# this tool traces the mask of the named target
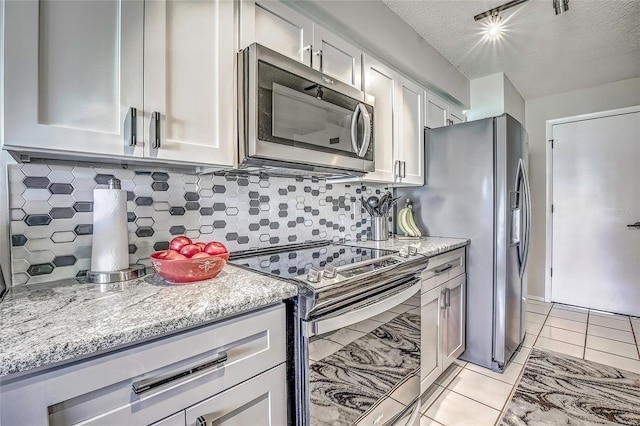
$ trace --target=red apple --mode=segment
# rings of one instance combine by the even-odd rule
[[[197,243],[192,243],[198,246],[201,250],[202,251],[204,251],[205,247],[206,247],[207,243],[203,242],[195,242]]]
[[[207,254],[212,255],[216,255],[220,254],[225,253],[227,252],[227,248],[221,243],[217,242],[211,242],[206,245],[206,246],[204,250]]]
[[[188,258],[190,258],[197,253],[201,252],[200,248],[197,245],[193,244],[186,244],[188,245],[184,245],[180,250],[180,253]]]
[[[180,236],[173,238],[170,243],[169,248],[172,250],[178,251],[179,252],[185,245],[189,245],[192,244],[192,240],[185,236]]]
[[[152,257],[159,259],[165,259],[168,254],[170,250],[161,250],[163,251],[159,251],[153,254]]]
[[[192,259],[199,258],[208,258],[212,257],[208,254],[204,252],[199,252],[197,253],[196,253],[191,257]]]
[[[177,251],[173,250],[167,250],[167,253],[163,259],[168,260],[185,260],[187,257]]]

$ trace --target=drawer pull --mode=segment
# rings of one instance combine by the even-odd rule
[[[219,366],[227,361],[228,357],[226,351],[221,351],[216,358],[199,365],[176,373],[169,373],[169,374],[153,378],[141,380],[133,383],[132,386],[135,394],[139,395],[158,387],[183,378],[202,372],[211,368]]]
[[[434,269],[434,273],[436,274],[440,274],[452,268],[454,266],[451,264],[446,264],[444,265]]]

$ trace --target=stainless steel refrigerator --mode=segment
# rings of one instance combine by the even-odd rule
[[[413,203],[416,222],[423,232],[430,236],[462,237],[471,239],[467,260],[467,311],[466,350],[460,358],[497,371],[503,371],[523,342],[527,326],[525,305],[527,293],[525,275],[530,237],[531,203],[526,164],[527,146],[525,129],[517,120],[506,114],[500,116],[425,131],[425,159],[427,182],[423,187],[397,189],[397,195],[410,198]],[[398,204],[405,205],[402,198]]]

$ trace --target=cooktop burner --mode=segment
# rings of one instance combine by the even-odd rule
[[[230,263],[287,279],[293,279],[308,273],[312,269],[321,271],[329,265],[336,268],[347,265],[384,257],[396,253],[392,251],[357,247],[323,241],[311,243],[278,246],[262,249],[256,249],[232,253]]]

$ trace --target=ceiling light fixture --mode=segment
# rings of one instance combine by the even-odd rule
[[[497,11],[495,14],[491,17],[487,26],[487,34],[491,37],[496,37],[500,35],[502,31],[502,19]]]
[[[474,16],[474,20],[477,21],[489,17],[493,18],[497,16],[499,17],[499,13],[503,11],[526,2],[527,0],[513,0],[501,5],[487,11],[481,13]],[[568,0],[564,0],[565,1],[568,3]],[[553,0],[556,1],[558,0]]]
[[[556,15],[558,15],[569,10],[569,0],[553,0],[553,5],[555,12]]]

